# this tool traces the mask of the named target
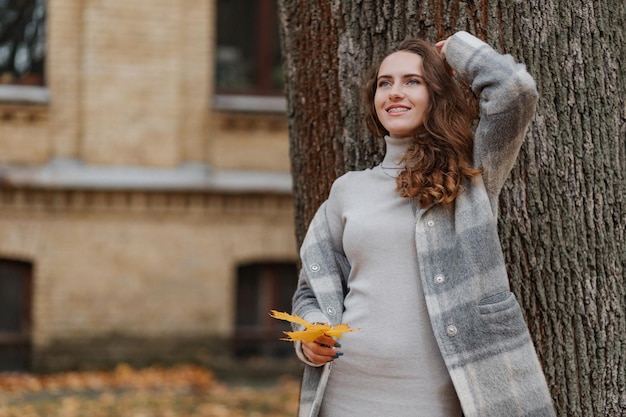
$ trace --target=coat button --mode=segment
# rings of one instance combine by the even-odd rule
[[[430,227],[433,227],[435,223],[432,219],[427,221],[427,225]]]
[[[446,328],[446,332],[448,336],[453,337],[457,335],[458,334],[458,330],[456,326],[452,325],[448,325]]]
[[[443,284],[445,282],[445,278],[444,275],[440,274],[438,275],[436,275],[435,280],[436,283],[439,284]]]
[[[328,307],[327,310],[326,310],[329,315],[334,316],[336,313],[336,309],[332,307]]]
[[[314,272],[318,272],[321,268],[319,264],[315,263],[314,263],[310,265],[310,270]]]

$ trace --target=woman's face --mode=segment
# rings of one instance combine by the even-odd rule
[[[425,113],[429,105],[429,94],[423,76],[423,62],[422,57],[414,53],[405,51],[398,51],[386,57],[382,62],[379,68],[374,103],[378,119],[392,137],[404,137],[413,135],[416,130],[423,125]]]

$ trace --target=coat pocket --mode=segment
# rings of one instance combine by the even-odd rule
[[[480,314],[481,322],[480,330],[481,336],[498,344],[507,344],[514,340],[518,340],[519,337],[523,337],[527,333],[527,329],[521,309],[514,294],[508,290],[482,299],[477,307]]]
[[[491,295],[480,300],[478,307],[481,314],[486,314],[495,313],[508,310],[514,308],[519,308],[515,295],[509,291],[506,291]]]

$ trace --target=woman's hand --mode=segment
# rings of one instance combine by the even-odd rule
[[[443,39],[445,40],[438,41],[435,45],[436,49],[440,52],[441,56],[445,59],[446,46],[448,39]]]
[[[312,342],[302,342],[302,351],[309,361],[317,365],[322,365],[335,359],[344,354],[339,351],[340,345],[332,338],[323,334],[321,337]]]
[[[442,58],[447,71],[452,78],[456,73],[452,67],[447,63],[446,56],[446,51],[447,43],[449,38],[440,41],[435,44],[436,49],[439,51],[440,55]]]

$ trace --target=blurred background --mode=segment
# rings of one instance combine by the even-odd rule
[[[285,372],[292,364],[291,344],[278,340],[285,325],[268,317],[269,309],[289,310],[296,281],[296,261],[288,141],[275,0],[89,0],[0,0],[0,371],[47,372],[114,367],[121,362],[138,367],[156,364],[197,363],[231,376],[236,372]]]

